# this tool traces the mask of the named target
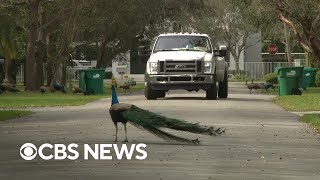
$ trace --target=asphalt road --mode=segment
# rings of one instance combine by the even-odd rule
[[[87,160],[79,159],[75,161],[65,160],[60,161],[56,160],[45,161],[38,158],[32,161],[23,161],[19,154],[20,145],[29,142],[38,146],[44,143],[61,143],[65,144],[76,143],[80,145],[100,143],[100,144],[113,143],[115,130],[108,113],[110,98],[79,107],[34,109],[36,113],[27,117],[8,121],[0,122],[0,180],[19,179],[29,180],[44,179],[85,179],[123,180],[130,179],[138,180],[147,179],[177,180],[198,179],[288,179],[320,180],[320,136],[305,124],[299,122],[297,116],[286,111],[272,103],[272,96],[268,96],[257,93],[249,94],[242,84],[230,83],[230,98],[225,100],[209,101],[204,99],[204,92],[192,93],[181,91],[170,92],[166,99],[154,101],[146,101],[141,93],[128,96],[120,96],[119,101],[127,103],[132,103],[140,107],[172,117],[183,119],[192,122],[198,122],[210,126],[225,127],[227,130],[225,135],[218,137],[201,136],[182,132],[172,132],[178,135],[193,138],[201,138],[202,144],[197,146],[168,143],[144,131],[128,125],[129,143],[146,143],[148,156],[145,161],[133,160]],[[124,139],[123,128],[120,125],[119,140]]]

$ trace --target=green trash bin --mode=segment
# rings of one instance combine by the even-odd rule
[[[279,96],[292,95],[301,95],[301,91],[299,89],[302,85],[303,69],[305,68],[302,66],[299,67],[286,67],[276,68],[277,72],[279,84]]]
[[[303,75],[304,79],[303,80],[303,86],[304,88],[311,87],[315,87],[316,85],[316,79],[317,69],[315,68],[304,68]]]
[[[79,73],[79,88],[83,89],[81,90],[86,90],[85,76],[86,72],[85,70],[80,70]]]
[[[87,94],[98,95],[102,95],[103,93],[103,87],[104,83],[103,83],[105,71],[104,69],[88,69],[84,70],[81,70],[80,73],[79,87],[87,92]]]

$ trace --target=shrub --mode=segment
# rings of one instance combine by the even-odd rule
[[[113,72],[105,72],[105,79],[111,79],[113,74],[111,73]]]
[[[318,71],[316,77],[316,84],[319,88],[320,86],[320,71]]]
[[[275,73],[270,73],[264,76],[264,80],[268,83],[274,84],[278,84],[277,74]]]
[[[244,80],[248,80],[250,77],[246,74],[245,74],[238,73],[234,75],[233,78],[233,79],[243,81]]]

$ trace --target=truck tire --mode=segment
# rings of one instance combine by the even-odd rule
[[[145,96],[147,100],[156,100],[158,98],[157,93],[157,92],[151,89],[151,85],[147,83],[146,87],[145,88]]]
[[[219,82],[218,97],[224,99],[222,98],[227,98],[228,96],[228,74],[226,69],[224,75],[224,80],[223,82]]]
[[[215,79],[213,84],[212,85],[210,89],[206,90],[206,98],[209,100],[216,100],[217,98],[217,88],[216,79],[214,76],[214,80]]]
[[[166,92],[164,91],[161,91],[157,92],[158,96],[156,97],[161,98],[165,98],[165,96]]]

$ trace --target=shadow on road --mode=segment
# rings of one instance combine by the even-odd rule
[[[270,102],[273,100],[264,99],[250,98],[229,98],[225,99],[220,99],[218,100],[229,101],[237,101],[242,102],[240,101],[247,102]]]
[[[271,100],[266,99],[250,98],[235,98],[219,99],[219,98],[216,100],[221,101],[237,101],[242,102],[240,101],[247,102],[271,102]],[[186,101],[191,100],[189,101],[194,100],[208,100],[204,97],[168,97],[166,98],[159,98],[159,100],[169,100],[167,101],[174,100],[188,100]],[[207,101],[211,101],[213,100],[209,100]]]
[[[168,97],[166,98],[160,98],[158,99],[165,100],[206,100],[206,98],[204,97]]]
[[[149,145],[157,145],[164,146],[162,145],[169,146],[185,146],[183,147],[188,146],[211,146],[213,145],[203,144],[203,141],[202,143],[200,139],[200,144],[192,144],[182,143],[164,142],[163,143],[157,142],[159,143],[155,142],[146,142],[146,141],[142,143]]]

